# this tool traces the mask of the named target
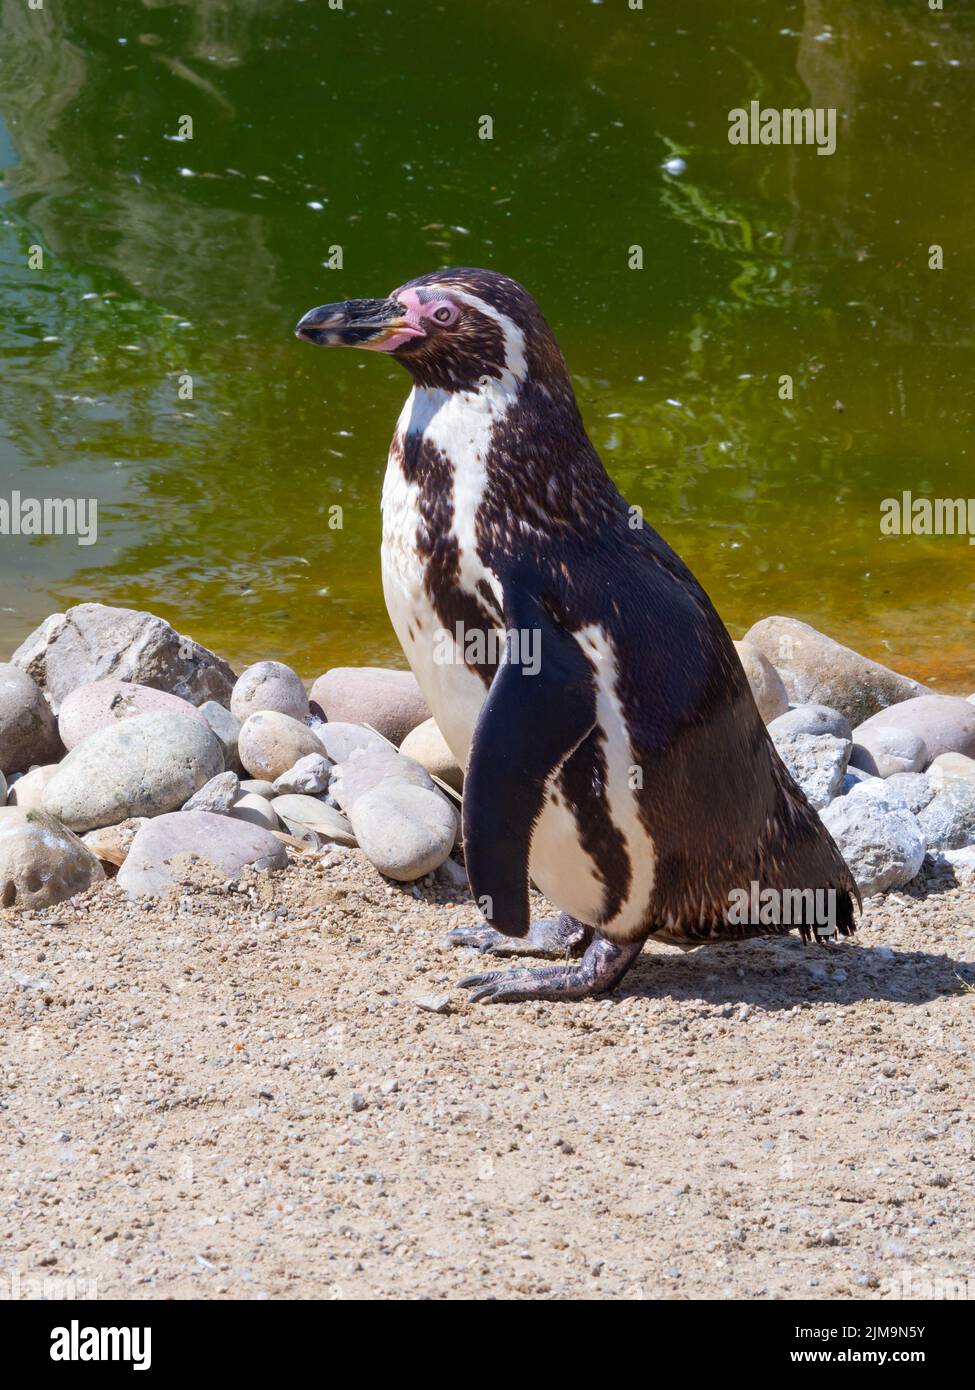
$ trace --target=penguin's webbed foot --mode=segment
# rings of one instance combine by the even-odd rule
[[[596,935],[579,964],[547,967],[536,970],[521,969],[508,972],[488,972],[467,977],[459,982],[460,987],[472,989],[472,1002],[520,1002],[532,1000],[575,1000],[608,992],[617,984],[642,948],[642,942],[618,944]]]
[[[525,955],[556,959],[582,954],[592,938],[592,929],[563,912],[558,919],[540,919],[532,921],[527,936],[523,938],[510,937],[485,924],[454,929],[446,936],[446,945],[471,947],[483,953],[501,956],[516,956]]]

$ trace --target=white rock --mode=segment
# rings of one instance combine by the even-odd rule
[[[77,837],[52,817],[41,811],[8,806],[0,810],[0,907],[19,909],[43,909],[68,899],[105,878],[104,871],[99,861]]]
[[[975,843],[975,783],[964,778],[945,782],[932,799],[918,814],[917,819],[931,850],[959,850]]]
[[[270,801],[276,794],[273,783],[262,779],[245,779],[240,781],[240,793],[246,795],[258,795]]]
[[[942,753],[932,760],[927,769],[927,774],[932,783],[940,785],[947,781],[956,780],[975,781],[975,759],[960,753]]]
[[[240,782],[235,772],[225,771],[212,778],[194,793],[183,806],[184,811],[197,810],[226,815],[230,814],[233,807],[240,797]]]
[[[208,728],[183,714],[157,711],[98,730],[68,754],[44,788],[43,807],[73,830],[87,830],[117,823],[133,816],[155,816],[181,807],[204,783],[224,769],[221,746]]]
[[[887,788],[903,799],[909,809],[916,815],[932,800],[936,793],[936,786],[925,773],[895,774],[885,780]]]
[[[309,703],[303,682],[294,670],[279,661],[265,660],[247,667],[238,678],[231,697],[230,710],[243,723],[253,712],[276,711],[303,722],[309,717]]]
[[[327,791],[333,765],[331,759],[320,753],[313,753],[299,759],[295,765],[274,781],[274,790],[278,795],[299,794],[315,795]]]
[[[820,815],[865,897],[899,887],[911,881],[920,870],[926,851],[926,841],[916,818],[908,809],[903,800],[880,779],[872,779],[861,784],[823,809]]]
[[[778,735],[802,733],[816,735],[829,734],[847,741],[852,741],[852,730],[848,719],[840,712],[820,704],[805,704],[792,707],[769,723],[768,732],[773,738]]]
[[[772,739],[780,757],[815,809],[820,809],[839,795],[845,773],[851,744],[830,734],[786,733],[779,734]]]
[[[385,739],[372,730],[357,724],[338,721],[331,721],[327,723],[318,723],[314,725],[315,734],[328,757],[336,764],[344,762],[355,750],[371,748],[389,750],[389,744]]]

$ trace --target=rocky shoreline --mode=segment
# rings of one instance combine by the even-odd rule
[[[152,614],[84,603],[47,619],[0,668],[0,906],[10,912],[45,909],[115,878],[130,899],[157,899],[205,876],[213,886],[235,887],[242,874],[281,872],[308,856],[333,858],[357,847],[384,878],[409,885],[438,871],[449,882],[464,885],[458,804],[463,778],[410,673],[372,668],[332,668],[307,688],[295,671],[275,660],[260,661],[238,675],[220,658]],[[961,883],[975,876],[975,697],[943,696],[832,641],[796,619],[773,617],[758,622],[736,646],[775,748],[833,835],[865,898],[902,888],[923,873]]]

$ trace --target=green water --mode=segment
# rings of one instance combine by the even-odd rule
[[[565,349],[590,432],[616,480],[699,574],[735,635],[768,612],[793,613],[882,660],[953,690],[975,688],[975,550],[964,537],[881,537],[880,501],[905,489],[935,498],[975,495],[970,439],[975,343],[973,108],[975,4],[949,0],[939,15],[922,0],[647,0],[645,11],[575,0],[348,0],[336,11],[324,0],[61,0],[31,12],[25,0],[0,0],[0,496],[98,498],[98,544],[83,548],[71,537],[0,537],[0,656],[49,612],[86,599],[151,608],[238,663],[271,654],[311,676],[333,663],[400,660],[380,597],[378,496],[389,438],[408,380],[398,366],[373,354],[315,350],[291,337],[297,317],[320,301],[378,294],[442,264],[486,265],[518,277],[534,291]],[[750,103],[838,108],[837,151],[728,144],[728,112]],[[930,244],[944,245],[944,270],[928,269]],[[331,245],[343,247],[344,269],[324,268]],[[174,140],[183,115],[193,117],[193,140]],[[627,268],[632,244],[643,245],[644,269]],[[794,400],[779,399],[781,375],[794,376]],[[481,116],[493,117],[494,140],[477,138]],[[43,248],[43,268],[28,267],[31,246]],[[670,175],[660,165],[678,156],[687,169]]]

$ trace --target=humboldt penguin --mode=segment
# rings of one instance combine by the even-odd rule
[[[477,974],[462,981],[484,1002],[579,998],[613,989],[650,937],[684,947],[799,930],[804,940],[852,932],[857,888],[833,841],[773,748],[729,635],[701,585],[667,543],[620,495],[587,436],[562,352],[531,294],[509,277],[482,269],[452,268],[415,278],[385,297],[324,305],[305,313],[294,332],[308,343],[382,351],[406,367],[414,382],[394,430],[382,494],[382,581],[390,619],[432,713],[465,775],[462,830],[470,885],[486,924],[451,932],[451,942],[498,954],[532,954],[558,958],[556,966]],[[530,882],[562,910],[559,919],[529,920]],[[809,904],[831,904],[825,917]]]

